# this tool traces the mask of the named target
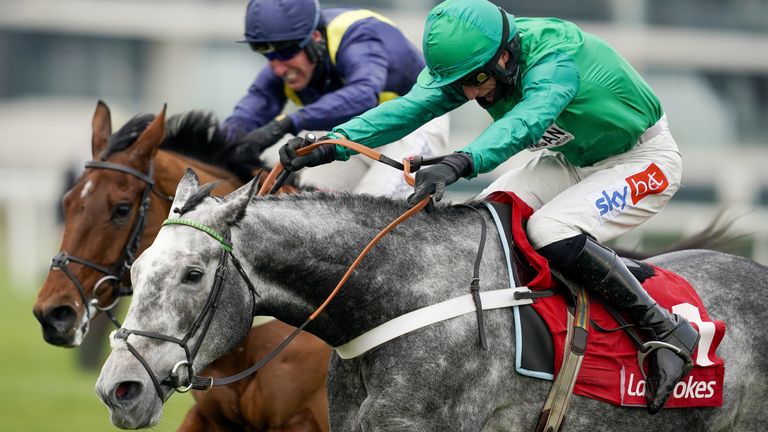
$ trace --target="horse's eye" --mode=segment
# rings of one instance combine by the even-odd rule
[[[119,203],[114,209],[112,215],[112,219],[115,220],[125,219],[130,214],[132,207],[132,203]]]
[[[195,283],[201,280],[203,276],[203,272],[199,270],[195,269],[192,269],[187,272],[184,276],[182,280],[183,283]]]

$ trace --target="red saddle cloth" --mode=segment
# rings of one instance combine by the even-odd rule
[[[686,318],[699,330],[701,337],[693,357],[695,366],[687,376],[676,385],[672,397],[664,407],[669,408],[721,406],[724,374],[724,361],[716,355],[716,350],[725,335],[725,325],[723,321],[711,319],[693,287],[679,275],[658,267],[654,267],[655,274],[644,282],[643,286],[657,302],[668,310]],[[616,405],[632,407],[645,407],[645,382],[637,362],[637,348],[625,331],[603,333],[590,326],[586,353],[574,389],[574,393]],[[512,205],[512,227],[514,241],[538,274],[527,284],[531,289],[551,288],[554,284],[549,269],[547,261],[532,248],[523,229],[523,223],[534,211],[513,193],[496,192],[490,196],[491,200]],[[559,373],[564,354],[564,346],[567,330],[566,303],[563,296],[558,295],[536,300],[533,307],[543,318],[552,335],[555,354],[555,374]],[[598,300],[590,299],[590,319],[602,328],[611,329],[620,326]]]

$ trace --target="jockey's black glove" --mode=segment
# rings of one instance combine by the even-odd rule
[[[322,141],[330,139],[327,135],[316,139],[313,134],[308,134],[304,137],[295,137],[291,139],[280,148],[279,153],[280,161],[286,171],[293,172],[305,167],[312,167],[332,162],[336,159],[335,145],[322,145],[303,156],[298,156],[296,150],[318,141]]]
[[[282,115],[276,118],[265,125],[239,138],[233,143],[229,149],[229,161],[236,165],[240,165],[257,166],[261,165],[260,157],[263,151],[274,144],[288,133],[293,132],[294,126],[290,117]]]
[[[433,166],[424,168],[416,172],[415,179],[414,193],[407,198],[407,203],[410,208],[418,203],[427,196],[432,195],[435,202],[440,201],[444,195],[445,187],[455,182],[460,178],[471,174],[473,170],[473,160],[469,154],[460,152],[455,152],[444,157],[441,162]]]

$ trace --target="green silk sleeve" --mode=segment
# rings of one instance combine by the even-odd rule
[[[384,103],[334,128],[333,132],[345,136],[350,140],[364,145],[373,148],[394,142],[404,137],[431,120],[444,114],[458,107],[467,101],[462,92],[450,86],[436,89],[428,89],[415,85],[406,95]],[[336,145],[337,160],[346,160],[356,152]]]
[[[517,103],[510,101],[501,101],[488,109],[495,121],[461,151],[469,154],[473,157],[474,167],[472,177],[492,170],[515,154],[539,140],[547,128],[553,124],[555,120],[576,95],[579,88],[579,73],[575,63],[571,56],[558,52],[554,52],[544,57],[526,71],[522,77],[522,95]]]

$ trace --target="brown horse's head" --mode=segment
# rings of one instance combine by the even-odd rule
[[[65,225],[60,254],[52,259],[52,267],[37,298],[32,312],[41,324],[45,340],[53,345],[78,346],[87,332],[89,320],[98,311],[116,302],[116,288],[128,285],[129,272],[123,269],[138,252],[138,241],[142,234],[140,212],[148,212],[147,218],[163,219],[170,203],[163,209],[156,205],[150,212],[148,203],[142,207],[143,200],[163,200],[152,189],[150,168],[165,135],[165,108],[156,116],[147,115],[135,117],[116,133],[112,134],[110,111],[100,100],[93,117],[92,152],[93,160],[87,164],[85,171],[63,198]],[[136,246],[126,248],[133,241]]]

